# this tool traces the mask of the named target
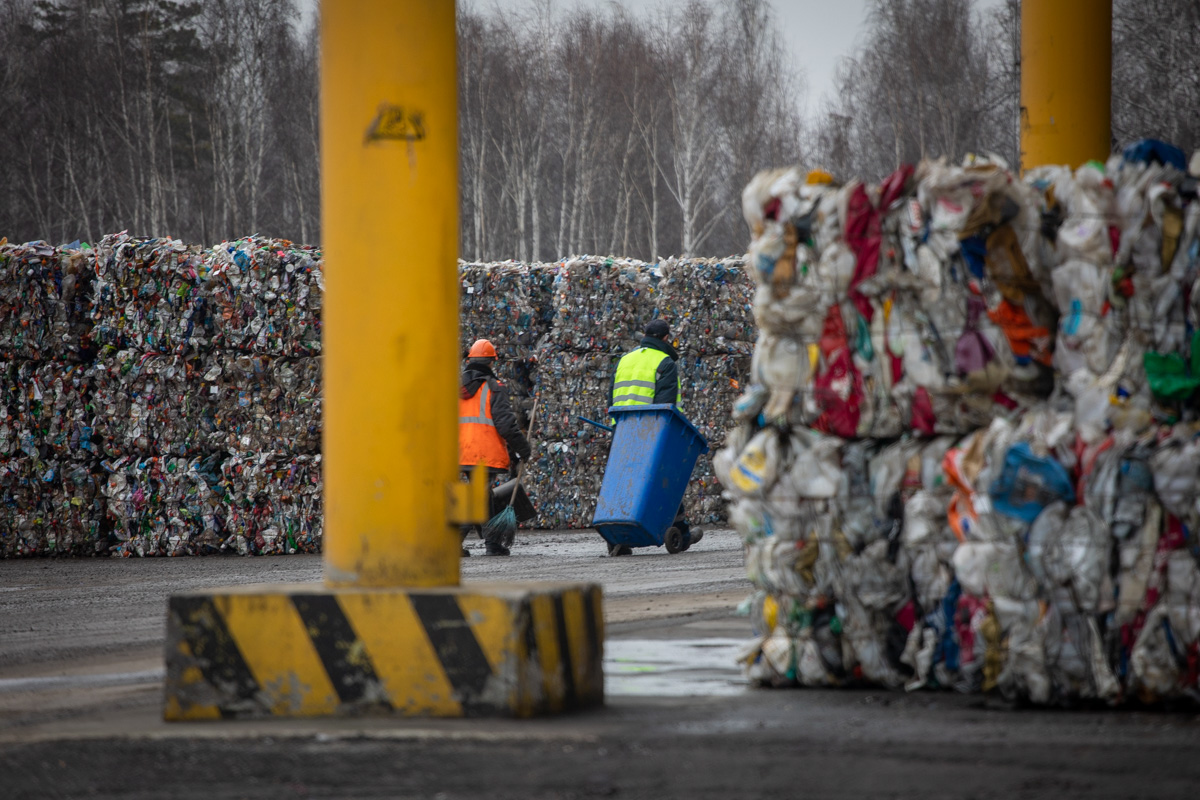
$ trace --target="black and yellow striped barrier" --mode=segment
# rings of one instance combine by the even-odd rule
[[[534,716],[603,704],[602,645],[604,639],[601,591],[595,584],[539,584],[535,583],[418,589],[340,588],[333,592],[320,586],[276,585],[234,588],[172,596],[169,603],[165,719],[190,720],[274,716],[393,714],[415,716]]]

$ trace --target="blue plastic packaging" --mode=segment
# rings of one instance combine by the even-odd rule
[[[1032,523],[1046,506],[1058,500],[1074,503],[1075,493],[1069,476],[1064,468],[1054,459],[1035,456],[1027,443],[1019,442],[1011,447],[1006,454],[1002,470],[997,480],[992,484],[990,492],[995,510],[1001,514]]]

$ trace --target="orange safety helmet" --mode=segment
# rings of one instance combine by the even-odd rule
[[[486,339],[479,339],[473,343],[468,353],[468,358],[497,358],[497,351],[491,342]]]

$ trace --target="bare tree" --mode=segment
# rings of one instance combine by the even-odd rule
[[[1113,133],[1117,143],[1148,137],[1167,140],[1190,152],[1200,147],[1200,61],[1200,3],[1196,0],[1115,0],[1113,9],[1114,63],[1113,88]]]
[[[531,0],[525,12],[503,14],[459,8],[461,251],[478,259],[552,259],[583,251],[654,257],[679,252],[733,252],[745,246],[737,201],[741,187],[759,165],[799,159],[799,85],[793,78],[766,0],[698,0],[668,20],[622,9],[554,11],[551,0]],[[208,242],[255,232],[319,242],[318,30],[299,30],[294,0],[12,0],[0,21],[0,178],[22,190],[0,197],[1,234],[33,238],[93,238],[115,229]]]
[[[489,198],[486,191],[488,159],[492,149],[487,127],[492,124],[493,78],[488,30],[484,20],[464,9],[458,16],[459,103],[460,117],[459,121],[461,180],[467,190],[463,192],[464,219],[470,218],[469,236],[462,250],[472,253],[475,260],[483,260],[485,256],[486,213],[489,207]]]
[[[670,137],[669,164],[652,152],[652,158],[670,194],[678,205],[681,217],[680,243],[682,255],[695,255],[707,239],[719,219],[720,211],[715,184],[719,167],[716,156],[723,150],[721,138],[728,131],[712,123],[713,102],[717,88],[725,77],[725,49],[712,47],[717,37],[713,9],[697,0],[693,0],[677,15],[668,15],[662,24],[660,66],[669,77],[665,88]]]
[[[826,103],[818,139],[824,148],[820,158],[868,178],[879,178],[903,162],[944,155],[955,159],[976,149],[996,151],[1015,165],[1016,141],[1010,130],[1015,128],[1014,42],[1015,11],[1008,6],[987,19],[975,13],[971,0],[871,0],[866,41],[857,55],[843,63],[837,73],[838,98]]]

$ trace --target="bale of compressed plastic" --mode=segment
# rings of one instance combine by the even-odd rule
[[[833,184],[827,176],[782,169],[757,175],[744,195],[759,334],[748,388],[735,402],[731,429],[713,463],[731,504],[730,517],[747,543],[747,574],[757,590],[747,607],[758,636],[742,656],[749,677],[768,685],[878,685],[982,691],[1041,704],[1148,702],[1200,695],[1194,656],[1200,646],[1200,551],[1191,544],[1200,523],[1200,419],[1196,398],[1198,305],[1193,290],[1200,275],[1200,204],[1195,202],[1196,177],[1140,157],[1136,147],[1104,164],[1031,170],[1022,183],[996,162],[927,163],[895,173],[877,187]]]
[[[5,541],[5,555],[90,550],[121,555],[187,554],[226,551],[273,553],[319,547],[320,493],[286,491],[279,470],[254,465],[263,457],[306,463],[320,453],[321,419],[320,311],[323,280],[319,249],[252,236],[206,248],[167,238],[142,238],[123,233],[106,236],[94,246],[0,245],[0,260],[13,277],[0,318],[11,348],[0,350],[0,457],[8,463],[10,528],[24,533]],[[714,443],[724,435],[726,411],[745,383],[754,336],[749,314],[752,287],[740,259],[669,259],[654,265],[628,259],[580,257],[553,264],[460,264],[463,350],[476,338],[491,338],[503,355],[497,371],[511,387],[519,410],[528,415],[535,391],[541,402],[534,436],[537,465],[526,478],[542,513],[535,524],[553,527],[587,527],[606,462],[608,436],[580,423],[577,416],[605,417],[613,371],[620,356],[637,346],[646,321],[662,316],[674,326],[685,412]],[[724,503],[708,458],[698,464],[686,498],[691,520],[713,522],[724,518]],[[91,475],[101,490],[61,502],[59,478],[32,480],[66,473]],[[259,486],[251,495],[218,478],[228,464],[236,477],[254,470]]]
[[[74,246],[57,248],[42,242],[15,244],[0,240],[0,360],[87,360],[90,346],[87,336],[90,330],[93,307],[90,277],[94,257],[91,249]]]

